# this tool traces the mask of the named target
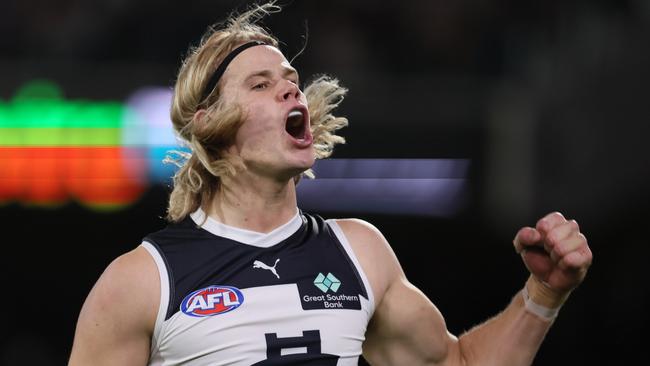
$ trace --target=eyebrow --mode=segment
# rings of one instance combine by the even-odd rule
[[[257,77],[262,77],[271,78],[272,74],[274,73],[270,70],[266,69],[264,70],[256,71],[249,75],[244,79],[244,83],[248,83],[252,78]],[[294,75],[299,82],[299,75],[296,69],[295,69],[291,67],[285,67],[287,66],[283,67],[282,76],[286,78],[287,76]]]

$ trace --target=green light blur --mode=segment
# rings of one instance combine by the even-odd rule
[[[120,129],[100,128],[91,129],[87,128],[36,128],[32,129],[20,128],[0,128],[0,146],[27,147],[32,147],[41,146],[45,147],[68,146],[118,146],[121,142],[121,133]]]
[[[19,90],[11,101],[7,102],[0,101],[0,146],[115,146],[120,144],[120,130],[122,126],[123,117],[127,109],[121,102],[102,102],[78,100],[72,101],[62,99],[62,92],[56,84],[45,80],[36,80],[27,84]]]

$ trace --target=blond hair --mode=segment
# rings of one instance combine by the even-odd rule
[[[173,178],[173,187],[168,204],[167,219],[173,222],[181,221],[190,213],[207,204],[218,190],[221,181],[220,177],[236,174],[243,166],[233,157],[228,156],[226,148],[231,145],[237,132],[243,121],[243,113],[240,107],[222,102],[219,84],[203,101],[202,96],[208,80],[217,67],[230,52],[240,44],[251,41],[260,41],[278,48],[278,40],[256,23],[265,16],[282,10],[274,1],[263,5],[256,5],[244,13],[231,16],[219,30],[211,26],[197,46],[190,49],[181,67],[175,84],[171,110],[171,118],[175,132],[181,141],[192,152],[174,151],[163,160],[179,167]],[[335,135],[335,131],[349,124],[346,118],[333,116],[331,112],[339,105],[347,91],[335,78],[323,75],[310,82],[304,90],[311,118],[311,129],[314,139],[315,158],[320,159],[331,156],[335,145],[346,142],[343,137]],[[197,121],[195,115],[200,108],[205,108],[207,121]],[[303,174],[311,178],[315,176],[310,168]]]

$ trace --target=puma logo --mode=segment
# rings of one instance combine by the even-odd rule
[[[280,260],[280,258],[276,259],[275,263],[272,267],[258,260],[255,260],[253,264],[253,268],[260,268],[271,271],[279,280],[280,277],[275,268]]]

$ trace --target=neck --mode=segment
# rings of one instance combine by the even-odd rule
[[[258,232],[267,233],[289,221],[296,213],[297,205],[295,184],[292,179],[280,181],[252,175],[248,170],[240,171],[233,177],[224,177],[219,190],[205,213],[214,219],[227,225]]]

